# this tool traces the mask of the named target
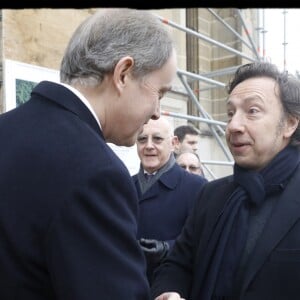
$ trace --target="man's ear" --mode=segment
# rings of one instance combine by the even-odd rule
[[[175,134],[175,136],[173,136],[172,141],[173,148],[176,150],[178,150],[178,148],[180,143],[178,138]]]
[[[124,87],[126,85],[126,81],[129,77],[132,71],[134,65],[134,61],[132,57],[128,56],[121,58],[116,65],[114,69],[113,76],[113,80],[116,87],[120,92]]]
[[[286,126],[284,134],[284,137],[289,138],[291,137],[299,125],[299,118],[293,116],[289,116],[287,120]]]

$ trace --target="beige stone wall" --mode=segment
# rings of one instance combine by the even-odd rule
[[[96,9],[30,9],[10,10],[6,9],[2,11],[2,22],[3,30],[2,43],[3,57],[2,61],[8,59],[24,63],[52,69],[59,70],[61,59],[67,44],[72,34],[76,28],[86,17],[95,12]],[[185,60],[186,56],[185,49],[185,34],[180,32],[165,24],[174,36],[177,46],[179,67],[184,69],[186,64]],[[180,9],[167,9],[165,10],[153,10],[152,12],[167,19],[174,20],[180,23],[184,23],[184,15]],[[3,112],[3,106],[4,96],[1,91],[0,108],[0,112]],[[175,85],[180,85],[178,81]],[[181,100],[186,102],[186,99]]]
[[[93,9],[82,9],[78,10],[74,9],[25,9],[21,10],[3,10],[3,54],[5,58],[39,66],[55,69],[59,68],[61,58],[67,43],[71,35],[80,22],[92,13]]]
[[[0,22],[2,35],[1,39],[2,63],[6,58],[24,63],[58,70],[66,46],[72,34],[76,28],[84,19],[96,10],[92,9],[34,9],[2,10],[2,22]],[[199,73],[212,71],[240,64],[241,59],[219,48],[199,39]],[[228,45],[243,50],[235,37],[222,26],[206,9],[199,8],[199,32]],[[210,115],[219,120],[225,120],[224,93],[218,89],[205,91],[201,86],[200,102]],[[162,100],[162,110],[186,114],[188,98],[184,94],[185,90],[178,79],[174,86],[180,93],[170,94]],[[186,70],[186,36],[185,32],[168,25],[164,25],[169,27],[176,43],[179,69]],[[218,160],[223,159],[219,146],[215,142],[211,136],[203,138],[200,156],[206,159],[213,159]],[[184,27],[186,23],[185,9],[159,9],[152,12],[176,23]],[[216,9],[217,13],[227,22],[235,28],[237,21],[232,9]],[[246,17],[246,21],[249,26],[255,21],[255,16],[250,9]],[[217,177],[231,172],[231,168],[225,170],[215,167]],[[1,84],[0,97],[0,113],[3,112],[4,97]],[[186,120],[173,118],[174,127],[186,123]],[[214,78],[217,80],[222,78]]]
[[[63,53],[68,41],[78,24],[94,11],[93,9],[24,9],[15,10],[5,9],[1,11],[2,13],[2,44],[1,48],[2,52],[2,68],[5,58],[19,62],[52,69],[58,70],[60,65],[61,60]],[[5,107],[5,98],[3,86],[1,86],[0,103],[0,113],[4,111]],[[1,76],[2,81],[5,75]]]

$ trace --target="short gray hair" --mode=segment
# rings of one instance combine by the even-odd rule
[[[173,40],[170,33],[162,22],[155,15],[148,11],[125,8],[111,8],[101,10],[86,19],[75,31],[69,42],[61,63],[60,74],[60,78],[61,82],[71,84],[75,82],[86,85],[95,85],[101,83],[105,75],[112,73],[115,66],[122,57],[129,56],[134,59],[134,65],[132,75],[135,77],[142,77],[147,74],[162,67],[172,55],[174,48]]]

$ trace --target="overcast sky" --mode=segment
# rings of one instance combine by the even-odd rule
[[[265,9],[265,31],[266,29],[265,38],[265,52],[266,58],[277,65],[282,71],[284,68],[284,60],[285,62],[286,70],[294,74],[296,70],[300,71],[300,9],[286,9],[287,13],[283,13],[285,9]],[[285,27],[284,24],[284,14],[285,16]],[[287,45],[284,47],[284,43]]]

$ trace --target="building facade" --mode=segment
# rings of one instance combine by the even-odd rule
[[[241,10],[229,8],[210,9],[206,8],[169,9],[151,10],[170,30],[176,43],[179,67],[178,76],[174,88],[162,101],[162,113],[168,116],[172,121],[175,127],[187,123],[191,123],[199,129],[201,136],[199,154],[206,167],[207,176],[211,179],[232,173],[232,159],[225,144],[224,133],[226,118],[225,102],[226,94],[224,88],[230,76],[238,65],[259,59],[259,34],[257,30],[259,21],[257,9],[247,9]],[[15,100],[14,85],[8,84],[8,78],[15,78],[19,67],[26,65],[29,71],[24,70],[26,79],[31,81],[31,68],[39,69],[40,73],[32,81],[44,80],[50,73],[56,77],[64,50],[71,35],[80,22],[95,12],[96,8],[84,9],[1,9],[1,67],[0,114],[18,105]]]

